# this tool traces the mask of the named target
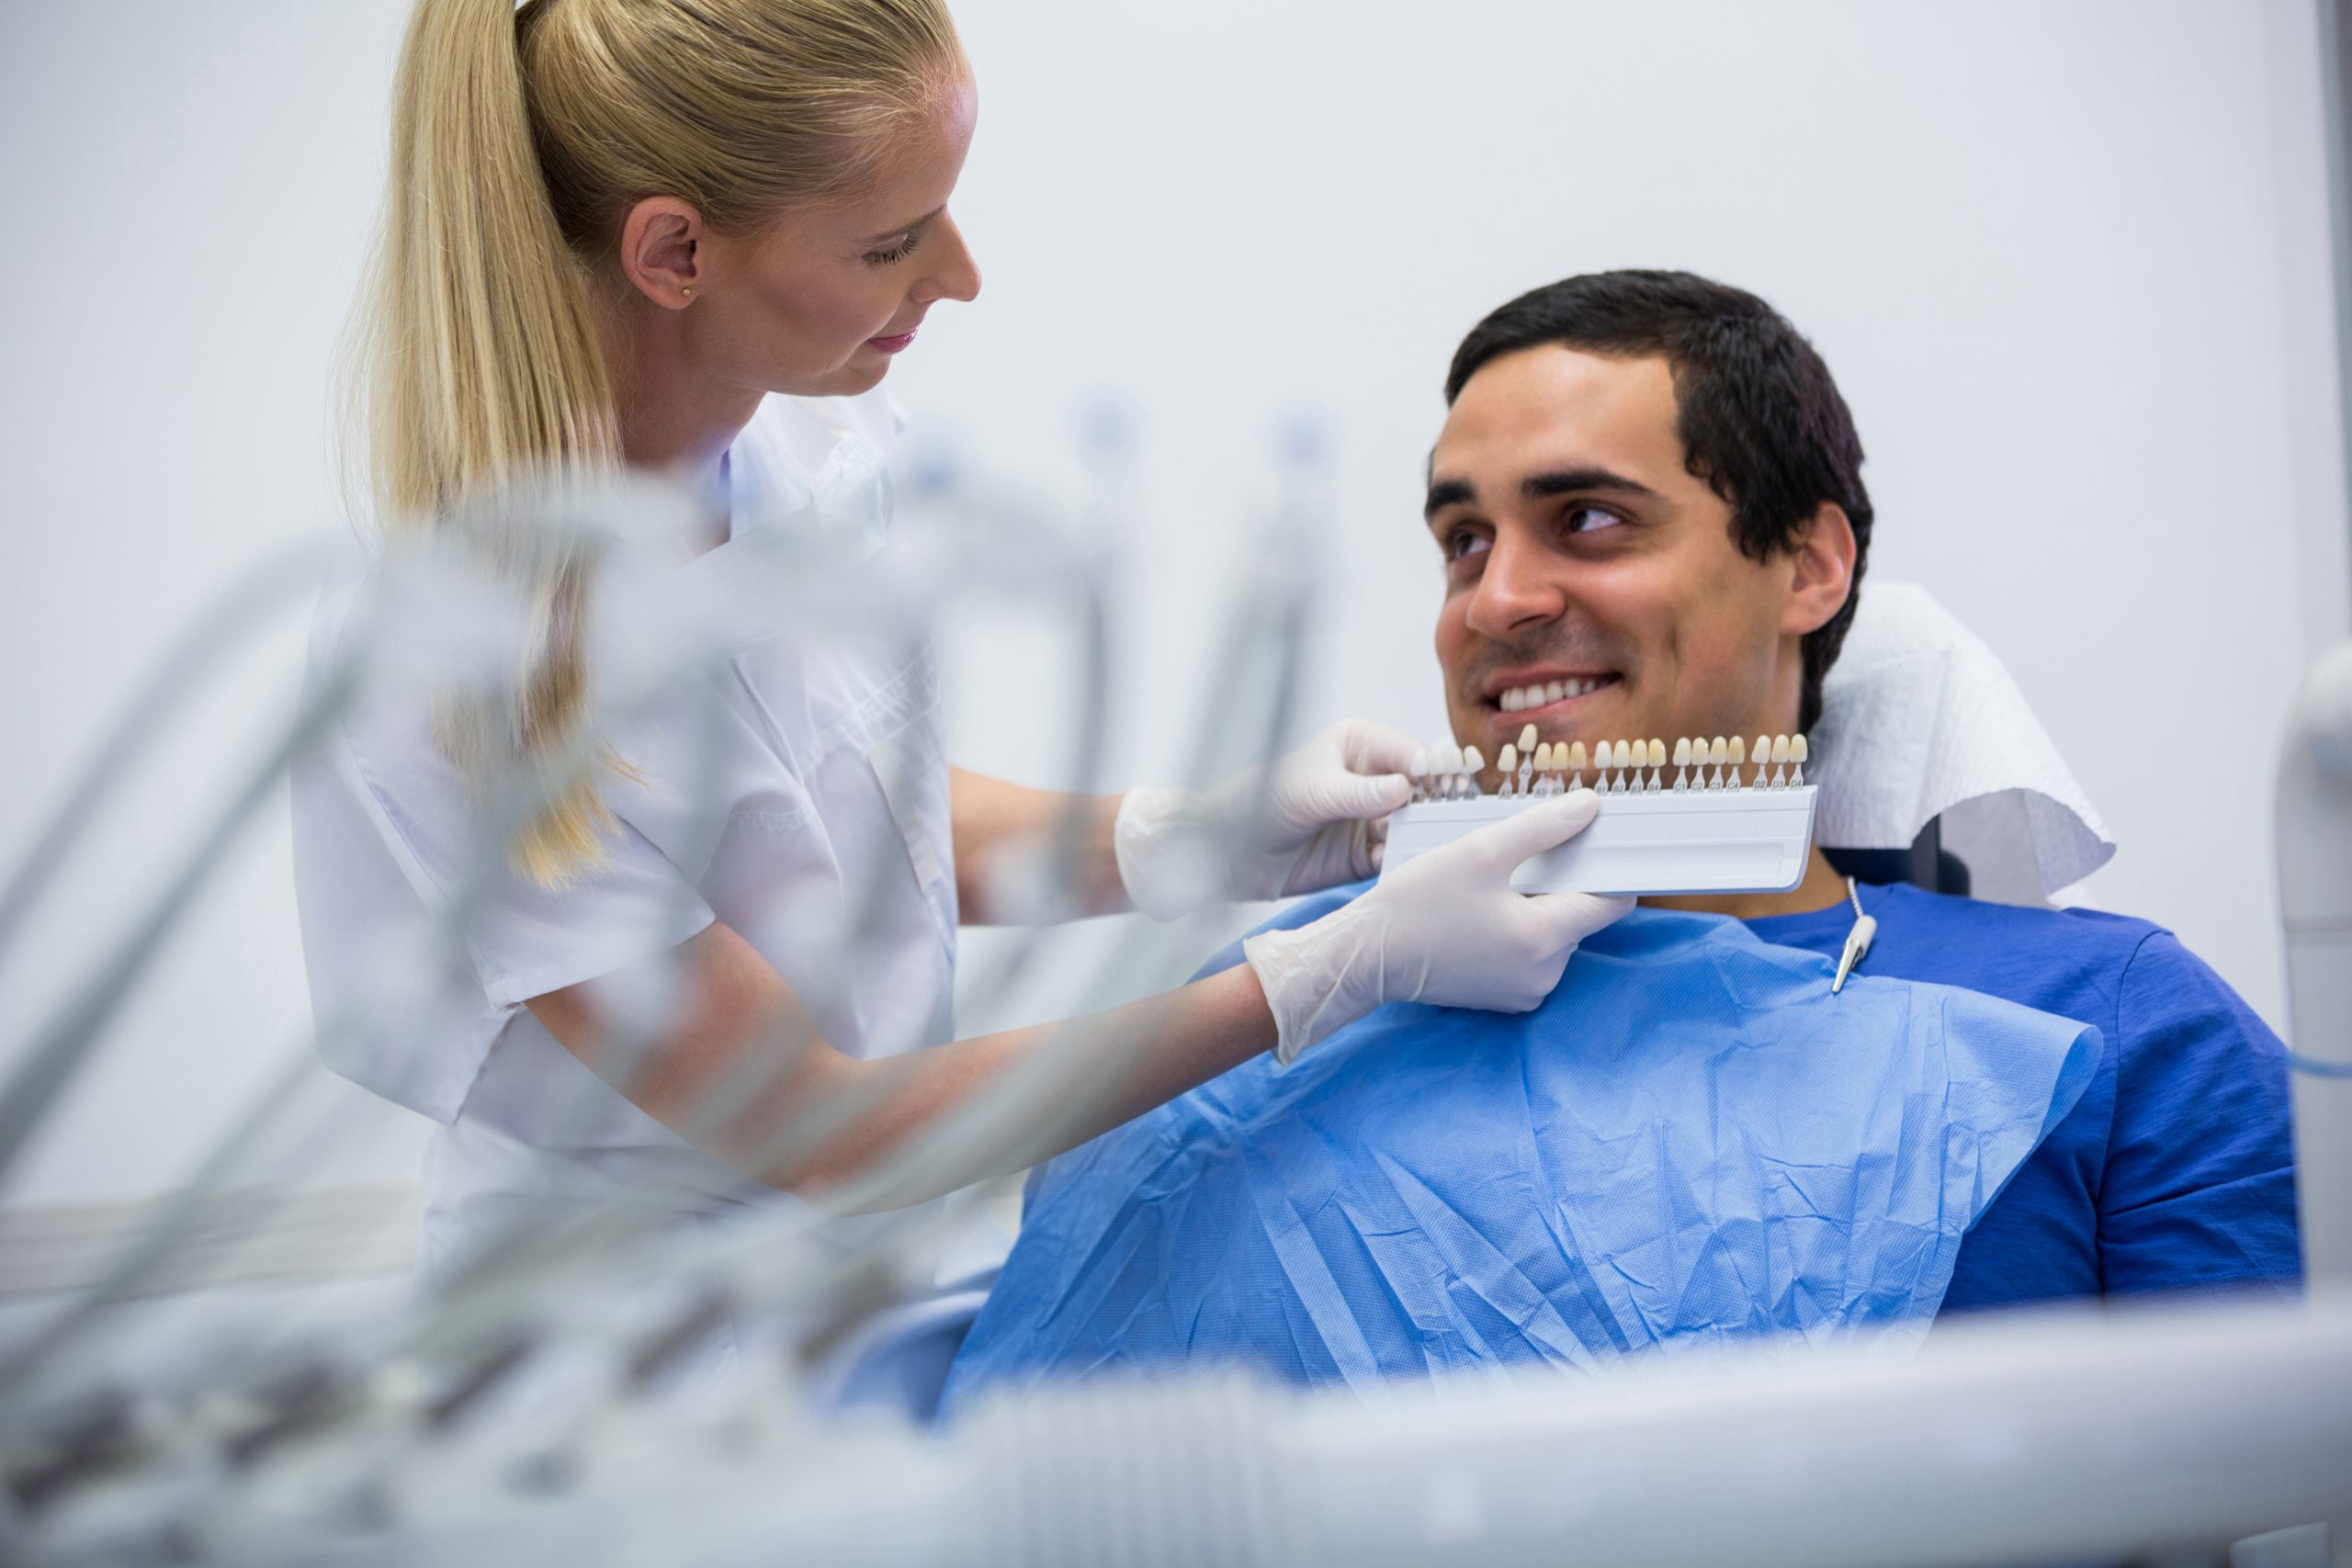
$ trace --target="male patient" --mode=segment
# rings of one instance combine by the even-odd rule
[[[1577,276],[1531,292],[1489,314],[1459,347],[1445,382],[1450,409],[1431,458],[1426,515],[1447,573],[1435,638],[1455,736],[1490,756],[1531,721],[1545,739],[1810,731],[1861,584],[1873,519],[1855,424],[1825,364],[1791,324],[1755,296],[1684,273],[1616,272]],[[2232,990],[2165,930],[2111,915],[1996,906],[1898,886],[1860,889],[1879,930],[1864,964],[1869,974],[1964,987],[2098,1028],[2106,1047],[2097,1078],[1963,1239],[1944,1312],[2098,1294],[2292,1281],[2299,1277],[2285,1068],[2280,1043]],[[1804,880],[1790,894],[1646,901],[1736,916],[1767,942],[1837,955],[1852,923],[1845,883],[1816,849]]]
[[[1527,1017],[1393,1006],[1331,1037],[1288,1069],[1250,1064],[1058,1160],[1037,1179],[1021,1241],[950,1377],[951,1408],[989,1383],[1156,1360],[1238,1356],[1299,1381],[1368,1382],[1419,1370],[1532,1360],[1583,1366],[1636,1348],[1925,1323],[1933,1314],[2109,1294],[2292,1284],[2299,1278],[2283,1049],[2211,970],[2158,927],[2103,913],[1998,906],[1900,886],[1859,889],[1878,930],[1857,984],[1831,998],[1826,976],[1853,922],[1847,885],[1819,852],[1789,894],[1657,900],[1585,943],[1545,1006]],[[1454,356],[1425,504],[1445,577],[1435,637],[1455,739],[1491,759],[1528,724],[1551,741],[1808,732],[1857,599],[1873,522],[1853,422],[1823,362],[1791,325],[1754,296],[1682,273],[1621,272],[1568,278],[1505,305],[1476,328]],[[1310,918],[1340,893],[1283,912],[1275,926]]]

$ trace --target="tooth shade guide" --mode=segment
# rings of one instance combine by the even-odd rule
[[[1603,767],[1599,784],[1608,792],[1593,825],[1565,845],[1537,853],[1511,873],[1511,886],[1523,893],[1580,892],[1654,896],[1784,892],[1804,879],[1817,789],[1706,788],[1693,784],[1672,794],[1648,781],[1654,751],[1646,739],[1621,741],[1582,743]],[[1498,791],[1491,771],[1465,797],[1442,799],[1403,809],[1390,820],[1388,868],[1566,793],[1569,742],[1541,742],[1533,759],[1513,748],[1525,784],[1511,775]],[[1686,754],[1704,757],[1712,743],[1692,746]]]

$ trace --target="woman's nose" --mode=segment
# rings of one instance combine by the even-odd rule
[[[982,281],[977,263],[953,219],[944,212],[936,221],[934,231],[942,242],[939,258],[927,280],[929,297],[933,299],[942,298],[968,302],[977,297]]]

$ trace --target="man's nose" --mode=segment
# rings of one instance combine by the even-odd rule
[[[1508,640],[1536,626],[1556,620],[1565,614],[1568,601],[1556,556],[1504,530],[1497,536],[1466,610],[1469,629],[1495,640]]]

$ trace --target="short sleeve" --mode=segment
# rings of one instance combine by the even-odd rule
[[[2143,940],[2124,969],[2118,1002],[2119,1064],[2113,1126],[2098,1202],[2102,1285],[2109,1294],[2256,1284],[2290,1285],[2301,1280],[2286,1055],[2281,1042],[2224,982],[2167,932],[2156,931]]]
[[[501,864],[468,917],[466,946],[484,995],[493,1006],[511,1010],[530,998],[609,973],[687,940],[712,923],[715,914],[673,862],[627,821],[615,818],[603,834],[603,858],[562,887],[546,887]],[[365,724],[347,728],[338,738],[340,772],[415,896],[431,907],[448,897],[465,876],[475,830],[469,796],[456,771],[431,743],[429,733]]]
[[[467,915],[460,945],[468,972],[435,972],[428,955],[451,950],[438,925],[467,865],[472,825],[464,784],[432,744],[427,724],[379,711],[348,713],[294,773],[291,805],[297,904],[320,1051],[329,1067],[371,1091],[444,1122],[455,1120],[506,1026],[526,999],[605,974],[687,940],[713,921],[712,909],[659,849],[623,821],[608,832],[606,859],[562,891],[541,887],[502,865]],[[409,975],[413,983],[385,988],[390,974]]]

